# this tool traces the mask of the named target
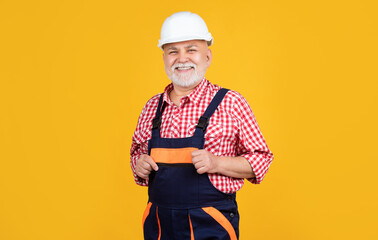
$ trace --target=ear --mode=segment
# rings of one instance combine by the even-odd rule
[[[208,66],[210,66],[212,59],[212,52],[210,48],[208,48],[207,51],[207,62]]]
[[[165,45],[163,45],[162,48],[162,53],[163,51],[162,57],[166,56],[165,55],[165,50],[164,49]]]

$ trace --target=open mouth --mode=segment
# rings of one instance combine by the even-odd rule
[[[190,66],[188,67],[176,67],[175,70],[177,70],[181,72],[189,71],[190,70],[195,68]]]

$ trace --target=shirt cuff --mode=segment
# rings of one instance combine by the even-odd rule
[[[134,179],[137,185],[144,186],[148,186],[148,180],[142,178],[138,176],[134,173],[133,172],[134,178]]]
[[[250,164],[255,175],[255,177],[253,178],[247,178],[248,181],[254,184],[260,184],[264,178],[266,174],[273,159],[273,157],[272,153],[263,153],[265,154],[259,153],[253,153],[249,154],[240,155],[244,157],[245,157]]]
[[[131,160],[131,167],[134,178],[136,184],[142,186],[148,186],[148,180],[142,178],[138,176],[135,172],[135,161]]]

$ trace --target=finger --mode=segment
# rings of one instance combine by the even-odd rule
[[[137,172],[137,174],[140,178],[147,179],[148,178],[147,175],[143,174]]]
[[[203,151],[204,150],[196,150],[192,151],[191,156],[192,154],[192,157],[200,155]]]
[[[149,175],[150,174],[152,169],[151,168],[149,165],[148,168],[143,168],[139,170],[140,173],[144,175]]]
[[[147,159],[146,160],[145,158],[141,164],[141,168],[146,170],[151,171],[152,169],[152,168]]]
[[[148,179],[149,173],[148,171],[144,170],[138,170],[140,171],[136,171],[136,174],[140,177],[144,179]]]
[[[194,167],[197,169],[199,168],[199,166],[198,162],[193,162]]]
[[[139,173],[145,174],[146,172],[151,171],[151,167],[146,163],[144,162],[139,163],[136,167],[136,171]]]
[[[144,166],[144,164],[146,160],[145,160],[147,155],[144,154],[140,156],[136,163],[137,166]]]
[[[199,162],[201,158],[198,156],[192,156],[192,163],[195,164]]]
[[[149,155],[145,155],[145,154],[141,156],[139,160],[139,165],[140,163],[141,168],[148,169],[150,172],[153,168],[156,172],[158,170],[158,166],[157,165]]]
[[[202,174],[207,172],[205,167],[201,167],[197,169],[197,173],[200,174]]]
[[[136,167],[136,174],[141,177],[146,178],[144,177],[150,173],[152,169],[150,165],[145,161],[145,157],[143,155],[137,160]]]
[[[137,164],[136,169],[137,174],[146,174],[152,170],[151,166],[148,163],[141,161]]]
[[[199,161],[195,163],[194,162],[194,167],[197,169],[199,169],[205,166],[205,163],[203,161]]]
[[[200,155],[194,156],[193,155],[192,160],[193,164],[200,162],[208,162],[209,160],[209,156],[206,154],[201,153]]]
[[[205,159],[203,158],[207,156],[204,154],[204,150],[196,150],[196,152],[194,153],[192,153],[192,162],[193,160],[196,161],[200,161],[201,159]]]
[[[151,168],[156,171],[158,171],[158,166],[150,156],[147,156],[146,159],[146,163],[148,163]]]

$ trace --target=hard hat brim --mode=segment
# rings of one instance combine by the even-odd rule
[[[203,36],[189,36],[173,38],[169,39],[165,39],[164,41],[160,40],[159,39],[158,47],[164,50],[163,47],[164,45],[169,43],[180,42],[192,40],[203,40],[207,41],[208,45],[209,46],[213,44],[213,39],[210,33],[207,34],[209,35],[204,38]]]

